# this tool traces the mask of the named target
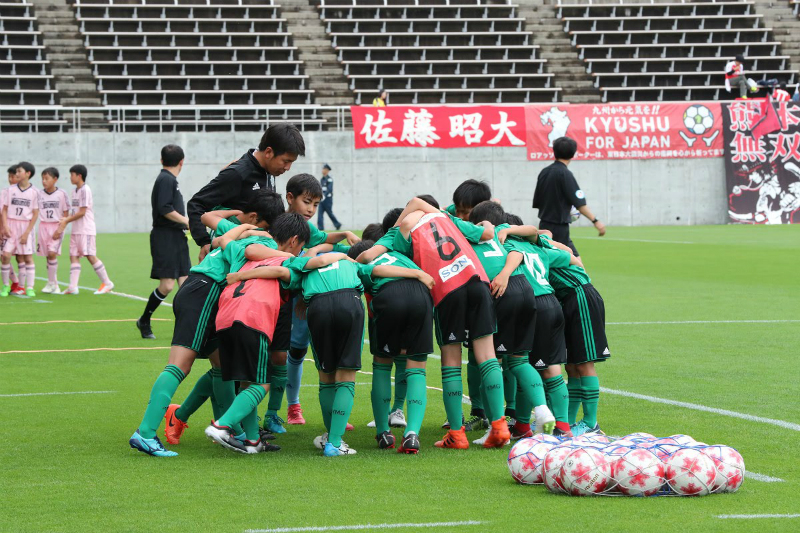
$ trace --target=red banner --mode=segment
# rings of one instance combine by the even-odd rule
[[[525,145],[525,112],[522,106],[471,106],[457,107],[433,105],[429,106],[401,106],[377,107],[355,106],[351,107],[356,148],[397,147],[460,148],[469,147],[509,147]]]
[[[646,104],[641,103],[611,104],[540,104],[525,106],[528,160],[549,160],[553,158],[552,141],[563,136],[569,136],[578,142],[578,151],[574,159],[637,159],[723,157],[723,145],[721,107],[719,102]]]

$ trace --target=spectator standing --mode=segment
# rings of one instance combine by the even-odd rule
[[[321,184],[323,197],[321,202],[320,202],[318,214],[318,229],[324,230],[324,216],[326,212],[337,230],[341,229],[341,224],[337,219],[332,211],[333,195],[333,178],[330,174],[331,168],[327,163],[323,166]]]
[[[744,57],[741,55],[736,55],[734,60],[727,63],[725,67],[725,87],[728,92],[732,92],[732,86],[737,86],[739,90],[740,98],[746,99],[748,87],[743,65]]]

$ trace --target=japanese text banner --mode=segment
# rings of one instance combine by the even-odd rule
[[[429,106],[400,106],[378,107],[355,106],[351,107],[356,149],[382,147],[419,147],[442,148],[484,147],[508,147],[525,145],[525,118],[523,106],[470,106],[458,107],[433,105]]]
[[[702,103],[631,104],[538,104],[525,106],[528,160],[549,160],[553,158],[552,141],[566,135],[578,141],[578,149],[575,159],[635,159],[721,157],[723,153],[721,107],[719,102],[700,102]]]
[[[724,136],[728,210],[729,218],[732,223],[753,224],[775,224],[800,223],[800,105],[792,102],[772,102],[779,123],[777,130],[756,138],[750,132],[761,116],[767,113],[761,106],[771,105],[765,99],[732,102],[723,106]]]

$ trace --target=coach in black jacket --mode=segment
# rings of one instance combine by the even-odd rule
[[[303,137],[295,125],[282,123],[270,126],[262,137],[257,149],[251,149],[237,160],[221,170],[217,176],[192,197],[188,204],[189,225],[192,237],[201,249],[199,257],[200,262],[209,251],[211,240],[207,230],[200,220],[203,214],[219,206],[223,206],[229,209],[243,209],[253,192],[262,190],[275,191],[275,177],[289,170],[296,159],[306,153]]]

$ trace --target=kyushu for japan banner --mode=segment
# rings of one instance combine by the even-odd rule
[[[401,147],[457,148],[470,147],[509,147],[525,145],[525,115],[523,107],[485,106],[454,107],[433,105],[429,106],[400,106],[378,107],[352,106],[351,110],[356,148]]]
[[[719,102],[701,102],[703,103],[631,104],[543,104],[525,106],[528,160],[549,160],[553,158],[552,141],[566,135],[578,141],[578,150],[575,159],[635,159],[721,157],[723,153],[721,106]]]
[[[730,102],[723,107],[725,156],[729,217],[731,222],[750,224],[773,224],[800,223],[800,105],[792,102],[768,102],[762,99]],[[763,116],[768,120],[777,117],[777,123],[768,128],[758,128],[757,124]],[[764,109],[771,104],[774,110]],[[751,134],[755,126],[756,135]],[[758,135],[761,130],[764,134]]]

